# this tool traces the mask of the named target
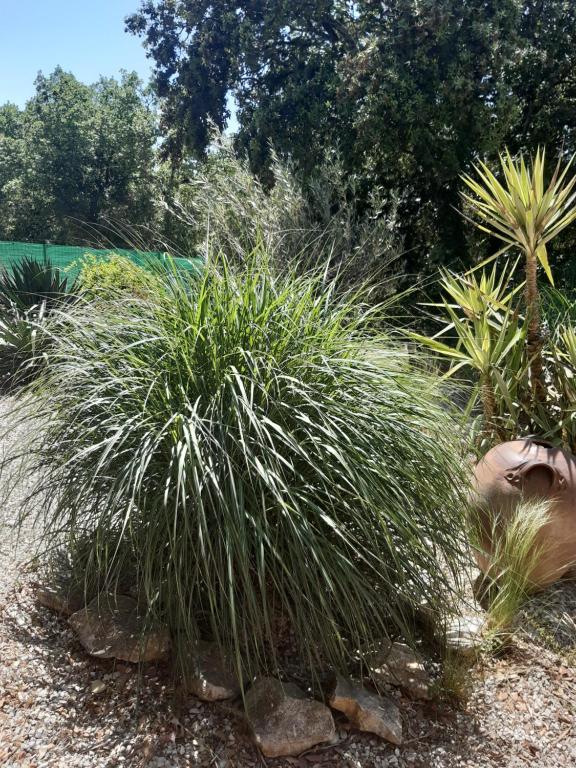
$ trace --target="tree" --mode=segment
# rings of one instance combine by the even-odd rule
[[[344,50],[354,44],[349,31],[351,16],[350,5],[342,0],[267,0],[263,2],[244,0],[232,4],[226,0],[182,0],[178,2],[146,0],[138,13],[127,19],[127,30],[145,37],[145,44],[155,65],[153,82],[163,108],[162,128],[167,138],[165,150],[178,160],[185,149],[202,158],[210,140],[210,122],[223,131],[228,118],[227,95],[232,89],[237,99],[243,144],[250,147],[253,164],[263,171],[269,160],[269,138],[273,139],[276,149],[290,151],[302,165],[310,167],[319,157],[322,144],[320,137],[329,130],[336,94],[336,65]]]
[[[237,147],[248,152],[253,170],[269,181],[270,143],[308,175],[322,163],[326,150],[337,148],[346,162],[345,172],[356,177],[362,206],[370,190],[398,191],[410,271],[430,270],[436,263],[468,258],[470,230],[457,213],[460,172],[468,170],[476,159],[494,160],[504,144],[522,150],[542,141],[558,150],[562,141],[573,142],[573,101],[576,94],[576,55],[570,43],[576,32],[576,11],[568,0],[402,0],[346,2],[342,0],[213,0],[147,0],[127,22],[128,30],[142,37],[155,66],[154,85],[161,100],[166,152],[178,160],[186,150],[201,158],[208,144],[210,119],[222,128],[228,118],[226,95],[233,92],[238,105]]]
[[[466,251],[465,227],[458,213],[459,174],[477,157],[493,156],[510,128],[516,109],[516,100],[509,92],[503,76],[504,68],[513,51],[518,9],[515,0],[456,2],[452,0],[394,0],[386,4],[368,3],[360,20],[362,46],[340,62],[341,90],[351,106],[354,143],[351,154],[355,166],[372,183],[376,182],[388,189],[398,186],[403,198],[401,212],[407,224],[406,240],[413,272],[426,260],[429,266],[462,257]]]
[[[73,241],[86,238],[86,226],[114,219],[132,225],[148,222],[152,214],[156,128],[155,115],[146,102],[137,74],[124,73],[120,81],[103,78],[92,87],[81,83],[72,75],[58,68],[49,76],[39,75],[34,96],[22,110],[7,104],[0,111],[0,239]]]
[[[15,202],[21,198],[21,179],[23,167],[23,114],[15,104],[7,103],[0,107],[0,239],[2,239],[2,233],[11,231],[18,212]]]

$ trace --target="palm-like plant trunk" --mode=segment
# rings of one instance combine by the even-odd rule
[[[481,394],[484,416],[484,436],[491,442],[495,440],[504,441],[506,438],[496,416],[497,407],[496,402],[496,398],[493,383],[489,372],[485,371],[482,375],[481,386]]]
[[[526,251],[525,284],[525,296],[527,327],[527,350],[530,363],[530,376],[534,403],[543,403],[546,396],[543,377],[542,349],[543,345],[540,324],[540,299],[537,281],[537,260],[536,251]]]

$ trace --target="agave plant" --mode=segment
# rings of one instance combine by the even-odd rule
[[[62,275],[59,269],[53,266],[49,259],[40,261],[26,255],[22,260],[15,264],[11,268],[0,271],[0,308],[10,311],[16,310],[23,313],[38,305],[44,304],[48,312],[54,304],[59,303],[73,292],[74,286],[66,275]]]
[[[551,284],[553,280],[547,253],[547,244],[576,218],[576,177],[566,178],[575,156],[573,156],[562,170],[559,160],[549,183],[545,184],[545,151],[538,150],[531,166],[527,166],[522,156],[515,161],[507,151],[500,159],[504,178],[502,184],[483,162],[474,167],[478,180],[466,175],[462,178],[474,195],[462,194],[475,215],[474,223],[482,230],[506,243],[505,250],[514,247],[521,249],[525,258],[525,298],[527,327],[526,342],[530,361],[531,383],[535,400],[542,404],[545,400],[542,352],[543,343],[540,325],[540,300],[537,281],[537,266],[541,264]]]
[[[44,339],[45,306],[31,308],[27,313],[20,312],[14,308],[10,311],[0,310],[0,390],[9,390],[27,383],[33,378],[42,363],[42,351]]]
[[[73,296],[74,285],[54,267],[49,260],[39,261],[30,257],[26,257],[11,268],[0,271],[0,384],[4,390],[27,383],[35,375],[42,363],[41,351],[46,342],[44,324],[51,311],[69,301]]]
[[[216,640],[249,673],[276,669],[277,626],[288,625],[311,672],[327,663],[341,669],[390,634],[407,633],[410,615],[423,603],[444,612],[450,592],[449,568],[458,571],[464,492],[458,434],[436,382],[388,338],[373,329],[376,310],[364,311],[355,295],[340,296],[317,275],[274,274],[260,258],[235,272],[223,261],[210,265],[193,284],[180,274],[155,298],[107,305],[105,316],[76,306],[65,317],[65,328],[51,327],[54,344],[48,365],[33,388],[37,409],[21,416],[47,425],[24,449],[38,468],[46,529],[93,541],[89,562],[99,564],[103,587],[124,568],[128,551],[138,577],[138,588],[150,611],[168,623],[181,658],[198,635]]]

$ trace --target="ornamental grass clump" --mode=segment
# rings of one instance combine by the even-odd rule
[[[254,258],[237,273],[218,259],[196,279],[176,275],[159,293],[140,302],[108,303],[105,314],[79,305],[52,326],[53,347],[48,366],[34,389],[36,408],[21,417],[46,425],[27,447],[39,471],[47,533],[92,541],[87,563],[98,569],[103,587],[129,566],[152,617],[166,621],[182,660],[195,638],[215,639],[249,673],[275,670],[278,627],[288,625],[309,670],[328,664],[341,669],[387,636],[408,632],[411,615],[423,604],[444,610],[459,558],[463,492],[457,432],[434,381],[409,360],[403,348],[372,328],[379,310],[363,310],[358,294],[341,297],[319,275],[274,274],[262,258]]]

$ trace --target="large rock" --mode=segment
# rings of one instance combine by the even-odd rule
[[[74,613],[69,619],[70,624],[76,632],[84,648],[92,655],[102,658],[114,658],[134,663],[161,660],[168,654],[170,643],[167,631],[163,628],[149,626],[144,615],[140,612],[136,601],[132,597],[101,594],[90,602],[85,608]]]
[[[359,685],[340,677],[337,677],[335,686],[328,699],[329,705],[346,715],[353,726],[363,731],[371,732],[392,743],[398,745],[402,744],[402,726],[399,708],[391,699],[382,697],[365,689]]]
[[[381,650],[373,654],[369,660],[371,673],[377,683],[392,685],[401,687],[413,698],[426,700],[430,698],[430,676],[424,665],[421,657],[405,644],[396,642],[385,644]]]
[[[273,678],[263,677],[256,680],[246,695],[246,715],[253,732],[255,743],[266,757],[274,757],[296,755],[319,744],[335,741],[335,726],[330,710],[321,702],[306,698],[305,694],[294,684],[285,684]]]
[[[224,657],[216,643],[199,641],[193,649],[188,665],[189,671],[185,673],[184,682],[185,690],[204,701],[217,701],[235,698],[241,693],[241,686],[230,662]]]

